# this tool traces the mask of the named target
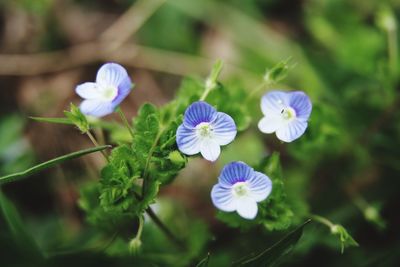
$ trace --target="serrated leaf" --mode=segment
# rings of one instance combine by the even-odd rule
[[[264,226],[269,230],[283,230],[289,228],[292,222],[294,214],[287,200],[285,189],[282,176],[282,169],[281,169],[279,153],[274,153],[269,157],[261,164],[260,169],[268,176],[269,176],[272,182],[272,191],[269,197],[264,201],[259,204],[259,211],[260,215],[257,217]]]
[[[303,232],[304,227],[311,221],[308,220],[294,230],[288,234],[282,239],[269,248],[258,254],[254,255],[254,254],[250,255],[239,261],[232,264],[232,266],[235,267],[241,266],[244,267],[265,267],[276,266],[276,263],[284,256],[290,253],[301,237]]]
[[[96,152],[101,151],[107,148],[109,148],[112,146],[106,145],[103,146],[95,147],[78,151],[52,159],[48,161],[41,163],[28,169],[27,170],[8,175],[1,177],[0,178],[0,185],[2,185],[11,182],[20,180],[29,176],[44,169],[50,168],[51,167],[57,164],[59,164],[65,161],[80,157],[85,155],[88,154]]]

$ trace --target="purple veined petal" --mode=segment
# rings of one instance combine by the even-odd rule
[[[280,91],[270,91],[263,96],[261,100],[261,109],[264,115],[275,114],[280,114],[283,108],[287,107],[289,104],[290,99],[290,95],[288,93]]]
[[[211,123],[213,128],[213,139],[220,145],[226,145],[233,141],[237,133],[236,125],[232,117],[227,114],[220,112],[218,112],[216,117],[214,121]]]
[[[236,200],[236,209],[238,214],[242,217],[250,220],[255,218],[257,214],[258,210],[257,204],[255,200],[249,197],[242,197]]]
[[[260,120],[258,124],[258,127],[261,132],[266,133],[271,133],[275,132],[278,129],[284,126],[286,123],[282,116],[279,114],[280,115],[272,114],[268,114]]]
[[[203,101],[199,101],[192,103],[186,110],[184,115],[184,119],[183,123],[188,127],[195,127],[202,122],[210,122],[214,120],[217,115],[217,111],[212,106],[207,103]]]
[[[220,147],[216,141],[212,139],[208,138],[204,138],[206,139],[201,140],[200,147],[200,151],[203,157],[204,158],[209,161],[211,161],[213,162],[217,160],[219,156],[221,151]]]
[[[200,152],[200,141],[198,138],[194,129],[188,128],[184,125],[183,124],[178,127],[176,134],[176,140],[178,147],[179,150],[183,153],[188,155],[192,155],[196,154]]]
[[[102,117],[106,115],[111,114],[114,110],[110,102],[106,102],[95,100],[85,100],[81,103],[80,108],[81,112],[86,115],[89,115],[97,117]]]
[[[294,119],[285,126],[280,128],[276,131],[276,135],[279,140],[286,142],[291,142],[295,140],[301,136],[305,131],[308,125],[307,121],[304,121],[296,119]]]
[[[114,86],[118,88],[119,88],[120,84],[124,82],[128,76],[127,71],[120,65],[116,63],[106,63],[98,70],[96,78],[96,83],[97,83],[103,86]]]
[[[215,185],[214,185],[211,191],[211,198],[214,205],[214,206],[223,211],[227,212],[231,212],[236,210],[236,200],[233,195],[231,189],[231,188],[222,187],[221,185],[217,184]]]
[[[248,183],[250,191],[250,196],[257,202],[263,201],[264,200],[268,197],[271,192],[272,188],[272,183],[270,179],[264,174],[260,172],[255,171],[253,176],[248,180]]]
[[[312,109],[312,104],[308,96],[303,92],[299,91],[289,93],[290,97],[289,105],[295,110],[297,118],[304,121],[307,121],[311,113]]]
[[[233,185],[238,182],[248,181],[247,180],[253,175],[254,171],[251,167],[246,164],[242,162],[232,162],[224,166],[218,179],[219,183],[225,187],[228,187]]]
[[[84,99],[97,99],[101,97],[101,95],[98,90],[98,86],[96,83],[90,82],[85,82],[85,83],[78,85],[75,90],[78,95]]]
[[[111,102],[115,109],[128,95],[132,89],[133,85],[132,86],[132,82],[129,76],[126,76],[122,81],[118,87],[118,93],[114,100]]]

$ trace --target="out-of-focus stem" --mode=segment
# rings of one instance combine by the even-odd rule
[[[318,215],[313,214],[312,213],[311,218],[314,220],[326,226],[331,229],[335,226],[332,222],[327,219],[323,217]]]
[[[184,245],[181,240],[178,239],[167,227],[158,217],[150,207],[146,210],[146,212],[153,221],[168,238],[179,247],[184,248]]]

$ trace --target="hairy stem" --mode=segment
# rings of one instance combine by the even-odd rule
[[[263,82],[250,92],[250,93],[247,97],[245,101],[246,104],[257,94],[267,86],[267,84],[264,80]]]
[[[93,135],[92,135],[90,131],[87,131],[86,133],[90,140],[91,140],[95,147],[99,147],[100,146],[99,144]],[[103,155],[107,162],[109,162],[109,160],[107,155],[102,149],[101,151],[102,155]]]
[[[124,113],[120,107],[118,107],[117,110],[118,114],[120,115],[121,119],[123,122],[125,126],[128,130],[132,138],[134,138],[134,134],[132,128],[129,123]]]

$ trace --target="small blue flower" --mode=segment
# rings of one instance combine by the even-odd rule
[[[87,82],[79,85],[76,88],[76,93],[84,99],[80,106],[81,113],[97,117],[101,117],[112,113],[116,108],[130,92],[133,86],[132,82],[125,69],[121,65],[114,63],[106,63],[98,70],[95,83],[91,82]]]
[[[236,126],[234,120],[228,115],[222,112],[217,112],[215,108],[203,101],[199,101],[193,103],[186,109],[183,122],[177,129],[176,138],[178,147],[181,152],[188,155],[193,155],[200,152],[205,159],[210,161],[214,161],[220,156],[220,146],[228,144],[234,140],[237,132]]]
[[[285,142],[291,142],[300,137],[305,131],[308,125],[308,120],[312,110],[312,105],[310,99],[304,92],[298,91],[291,92],[271,91],[263,96],[261,102],[261,108],[265,117],[258,122],[258,127],[262,133],[271,133],[275,132],[278,139]]]
[[[272,182],[265,174],[252,170],[254,169],[242,162],[233,162],[226,165],[223,169],[218,179],[218,184],[214,185],[211,192],[212,203],[219,209],[226,212],[231,212],[236,211],[242,217],[246,219],[253,219],[256,217],[258,210],[257,202],[260,202],[264,200],[270,195],[272,188]]]

